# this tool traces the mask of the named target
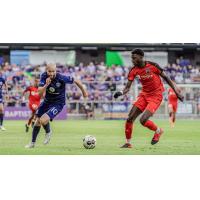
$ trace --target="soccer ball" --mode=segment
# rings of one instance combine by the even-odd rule
[[[94,136],[88,135],[84,137],[83,140],[83,146],[87,149],[91,149],[95,148],[96,144],[96,138]]]

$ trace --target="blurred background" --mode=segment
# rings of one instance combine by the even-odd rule
[[[135,48],[142,48],[145,52],[145,59],[151,61],[158,63],[165,71],[177,84],[181,89],[185,97],[185,101],[179,104],[177,116],[180,118],[198,118],[200,115],[200,44],[196,43],[157,43],[153,44],[149,43],[125,44],[126,43],[116,44],[34,44],[6,44],[4,43],[0,45],[0,76],[4,77],[7,81],[9,89],[8,100],[4,100],[6,119],[26,119],[30,113],[27,107],[28,101],[22,98],[22,94],[26,87],[31,85],[34,77],[39,75],[45,71],[45,67],[47,63],[56,63],[58,72],[66,75],[70,75],[77,79],[81,80],[88,92],[89,96],[87,104],[84,103],[81,93],[74,85],[67,85],[67,97],[66,108],[63,112],[61,119],[124,119],[134,100],[142,88],[136,78],[129,94],[115,101],[112,94],[117,90],[122,90],[127,82],[127,75],[132,66],[131,59],[131,50]],[[168,117],[167,103],[167,89],[164,94],[164,99],[160,109],[156,112],[155,117],[164,118]]]

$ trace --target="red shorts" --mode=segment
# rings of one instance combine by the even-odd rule
[[[143,112],[145,110],[147,110],[151,112],[152,114],[156,112],[156,111],[159,107],[162,101],[163,97],[162,92],[161,92],[154,94],[146,94],[142,92],[141,92],[137,98],[137,100],[132,104],[141,110]]]
[[[38,108],[40,104],[36,103],[29,103],[29,108],[33,113],[36,112],[36,111]]]
[[[168,107],[171,107],[173,111],[173,112],[177,112],[178,102],[177,101],[175,102],[168,102]]]

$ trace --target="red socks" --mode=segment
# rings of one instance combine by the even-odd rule
[[[156,126],[158,125],[153,124],[155,123],[149,120],[147,120],[143,126],[144,126],[153,131],[156,131],[158,127]]]
[[[133,123],[131,122],[127,122],[126,120],[125,127],[125,131],[126,139],[129,140],[130,140],[132,135]]]
[[[132,136],[133,126],[134,124],[131,122],[126,121],[125,126],[125,132],[126,140],[128,141],[130,140]],[[153,124],[155,123],[149,120],[142,126],[144,126],[153,131],[157,131],[158,128],[157,125]]]

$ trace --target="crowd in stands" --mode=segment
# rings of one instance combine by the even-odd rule
[[[117,66],[115,65],[108,67],[102,62],[96,65],[92,62],[85,66],[82,62],[78,65],[74,66],[69,66],[57,65],[57,70],[63,74],[72,76],[82,81],[89,93],[89,101],[101,101],[103,102],[113,100],[113,92],[116,90],[122,90],[127,80],[127,75],[130,69],[129,67]],[[24,66],[10,65],[9,63],[5,63],[1,65],[0,76],[4,77],[7,81],[9,92],[8,98],[7,102],[8,106],[13,106],[24,105],[27,103],[23,101],[22,94],[26,87],[30,86],[32,84],[32,80],[35,75],[37,76],[45,71],[45,64],[40,66],[34,66],[28,65]],[[187,83],[200,82],[200,68],[197,66],[192,66],[190,61],[186,59],[181,58],[177,59],[175,63],[169,64],[165,67],[166,73],[174,80],[178,83]],[[75,86],[71,85],[67,85],[67,99],[71,101],[82,100],[81,92]],[[121,101],[128,101],[130,100],[128,96],[124,96]]]
[[[173,81],[174,79],[176,83],[191,83],[200,82],[200,66],[192,66],[192,65],[189,59],[185,59],[181,57],[177,59],[176,58],[176,62],[171,64],[168,64],[165,68],[166,73],[170,76]]]

